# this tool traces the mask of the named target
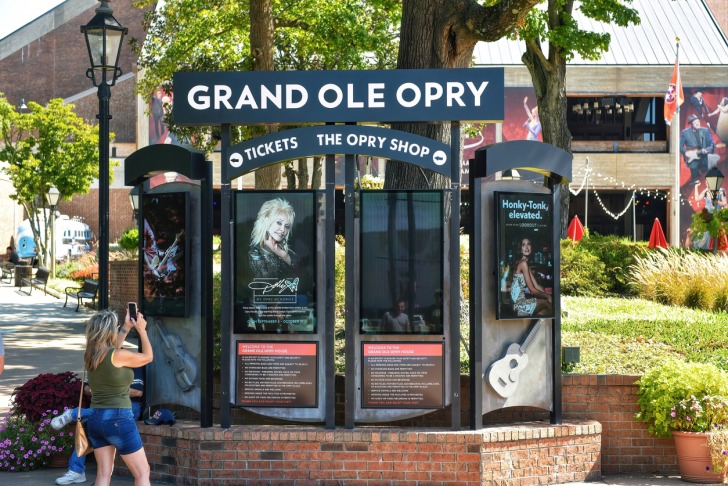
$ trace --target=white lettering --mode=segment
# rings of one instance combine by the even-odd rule
[[[337,85],[329,83],[323,86],[319,91],[318,97],[320,104],[326,108],[335,108],[340,105],[343,99],[343,93]],[[336,95],[334,102],[328,102],[325,97],[326,92],[333,91]]]
[[[198,97],[196,97],[197,93],[208,93],[208,87],[199,85],[192,88],[189,92],[187,97],[188,99],[188,104],[194,109],[198,110],[202,110],[210,108],[210,95],[201,95]]]
[[[365,103],[361,102],[354,101],[354,85],[350,82],[347,86],[347,108],[363,108]]]
[[[399,104],[404,107],[410,108],[418,104],[421,98],[421,93],[418,87],[413,83],[405,83],[398,88],[396,94],[396,98]],[[403,95],[406,90],[412,91],[414,96],[411,101],[406,101]]]
[[[228,100],[233,95],[229,86],[223,85],[214,85],[214,109],[220,109],[220,105],[224,104],[227,109],[233,109]]]
[[[264,86],[261,86],[261,109],[268,109],[268,100],[279,109],[283,108],[282,107],[282,94],[281,85],[275,85],[275,94],[270,91],[269,89]]]
[[[245,85],[238,100],[236,104],[235,109],[241,109],[244,105],[248,105],[253,109],[258,109],[258,107],[254,97],[248,85]]]
[[[481,99],[482,95],[488,84],[487,81],[482,82],[479,89],[475,87],[474,83],[469,81],[465,84],[467,84],[474,96],[474,106],[481,106]]]
[[[447,82],[447,106],[449,107],[453,106],[453,101],[457,102],[459,106],[464,107],[465,103],[461,99],[464,92],[464,88],[462,83],[456,82]]]
[[[425,107],[431,107],[433,100],[441,99],[443,92],[443,87],[438,83],[427,82],[425,85]]]
[[[286,85],[286,107],[292,109],[297,109],[303,107],[307,103],[308,99],[308,93],[304,87],[295,83],[290,85]],[[294,93],[298,92],[302,98],[298,102],[294,101]]]
[[[369,107],[374,108],[385,108],[385,102],[381,101],[384,95],[381,91],[385,88],[385,83],[372,83],[368,85],[368,97]]]

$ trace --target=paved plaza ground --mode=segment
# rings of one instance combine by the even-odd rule
[[[13,390],[41,372],[56,373],[70,370],[80,375],[83,370],[83,352],[85,344],[85,323],[94,311],[85,308],[75,313],[75,302],[64,309],[63,300],[34,289],[30,296],[10,284],[0,282],[0,330],[12,332],[3,335],[6,352],[5,372],[0,376],[0,417],[4,417],[9,409],[8,403]],[[586,483],[568,483],[573,486],[606,484],[616,486],[662,486],[687,484],[675,476],[621,474],[604,476],[601,481]],[[11,486],[53,485],[55,479],[64,473],[65,469],[42,469],[34,471],[20,473],[0,472],[0,484]],[[95,478],[96,464],[90,460],[87,469],[87,484],[92,485]],[[133,484],[133,480],[114,476],[111,485]],[[153,482],[152,484],[161,485],[167,483]]]

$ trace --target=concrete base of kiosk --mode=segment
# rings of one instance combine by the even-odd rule
[[[587,420],[555,425],[545,422],[536,422],[486,428],[478,431],[459,431],[377,427],[327,430],[316,427],[284,426],[235,426],[229,429],[201,428],[191,422],[187,425],[180,421],[173,427],[138,424],[151,468],[152,479],[175,484],[197,485],[214,484],[365,484],[414,484],[418,483],[464,485],[498,484],[505,485],[548,484],[596,480],[601,477],[601,423]],[[116,472],[130,476],[122,461],[117,457]]]

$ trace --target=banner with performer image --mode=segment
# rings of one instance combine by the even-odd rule
[[[553,252],[551,246],[553,239],[553,211],[551,195],[545,194],[504,192],[496,192],[496,253],[498,273],[496,319],[525,319],[535,317],[554,318],[552,302],[553,292]]]
[[[234,193],[235,280],[234,333],[316,333],[315,257],[316,253],[315,228],[315,193],[311,191],[240,191]]]
[[[689,230],[693,214],[706,210],[712,213],[715,206],[719,208],[728,207],[725,185],[714,195],[706,184],[705,175],[712,167],[717,167],[724,175],[728,174],[728,150],[725,146],[728,142],[728,88],[718,88],[684,87],[685,100],[680,109],[679,141],[680,159],[679,163],[680,173],[681,197],[689,204],[682,204],[680,216],[682,243],[683,247],[707,250],[712,248],[712,242],[709,234],[693,235]]]
[[[144,194],[142,199],[143,236],[141,240],[140,264],[142,268],[143,288],[143,298],[141,309],[146,316],[186,317],[188,310],[186,305],[189,253],[188,255],[187,220],[189,212],[188,194],[184,192],[172,193]]]

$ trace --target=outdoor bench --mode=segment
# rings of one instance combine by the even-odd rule
[[[98,290],[98,283],[96,280],[86,279],[81,288],[75,287],[69,287],[65,288],[66,300],[63,307],[66,307],[69,297],[77,298],[77,306],[76,311],[78,312],[83,299],[91,299],[91,303],[92,307],[95,306]]]
[[[0,279],[4,281],[6,277],[8,279],[8,283],[12,283],[12,280],[15,274],[15,266],[12,262],[7,262],[2,265],[2,275]]]
[[[21,292],[24,285],[29,287],[27,294],[31,295],[33,286],[40,288],[47,294],[46,287],[50,272],[47,268],[39,267],[34,277],[29,276],[21,279],[21,284],[19,289]]]

